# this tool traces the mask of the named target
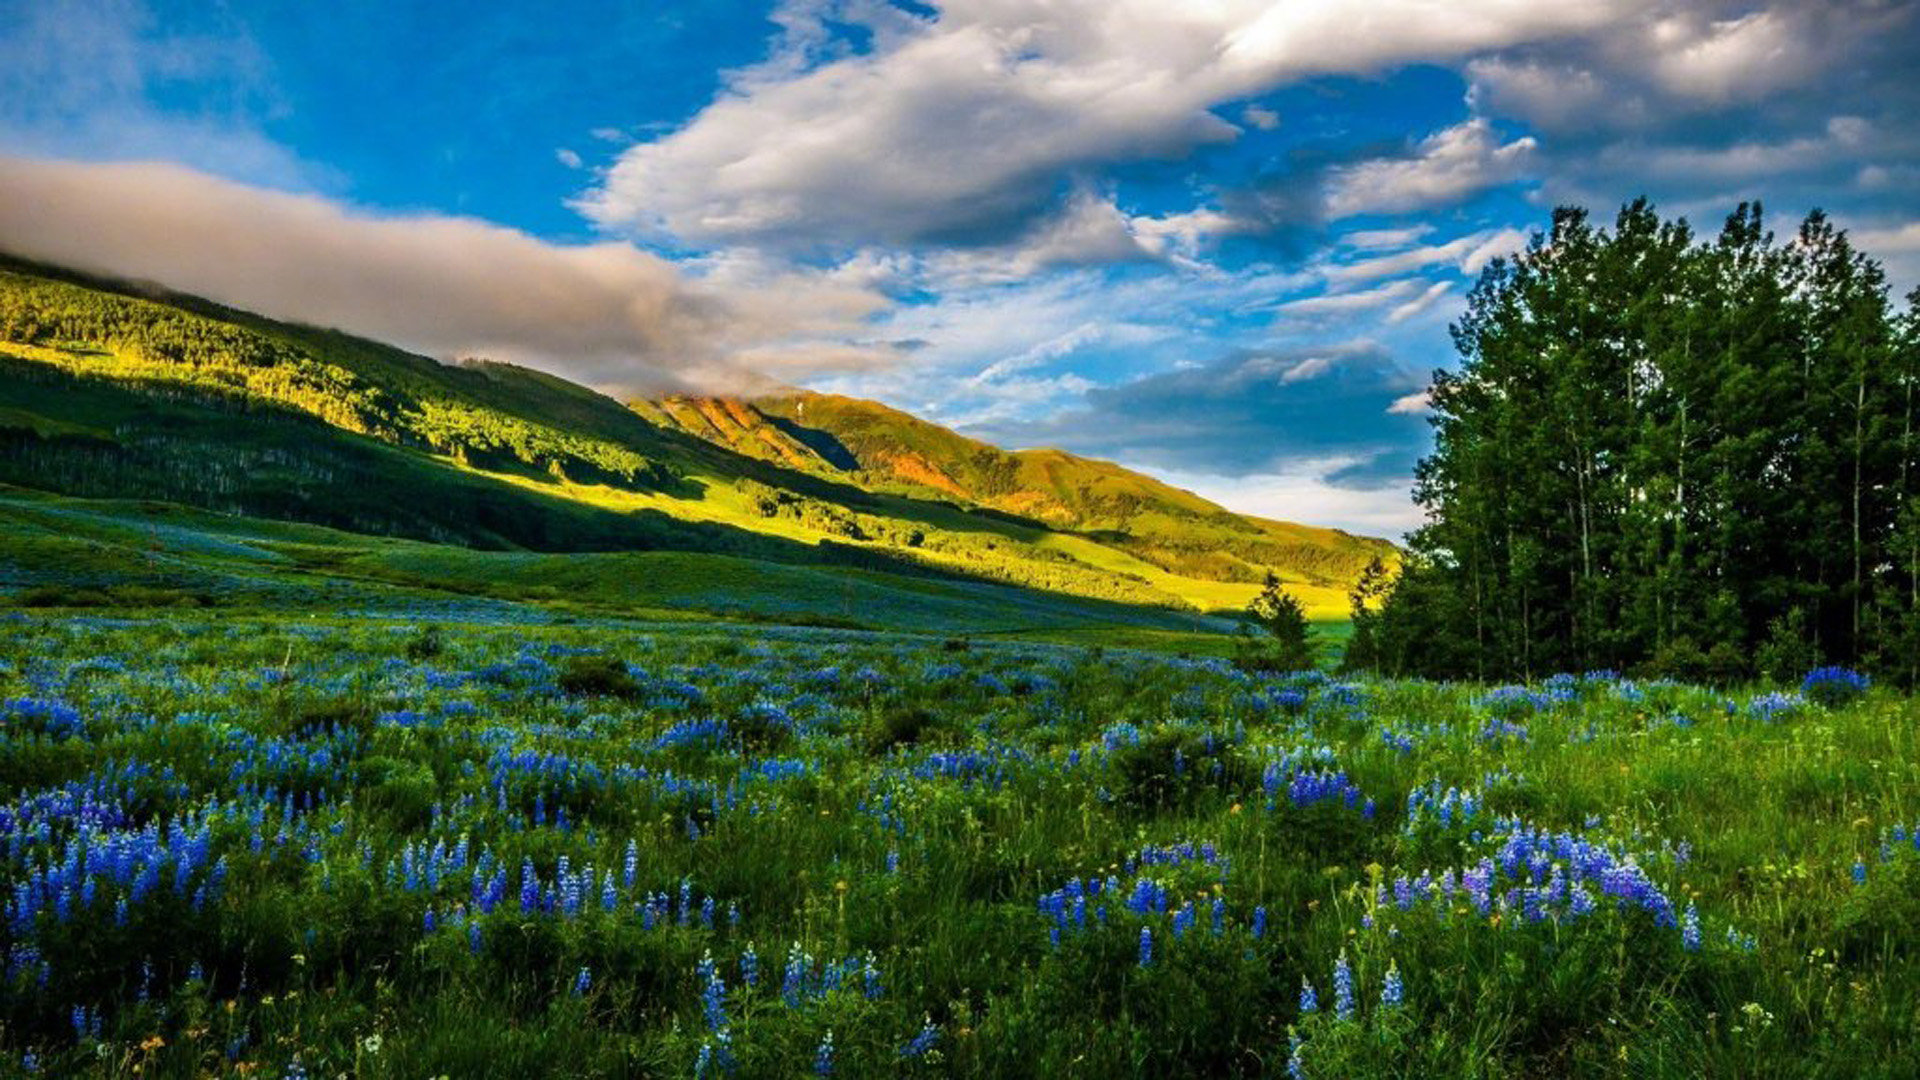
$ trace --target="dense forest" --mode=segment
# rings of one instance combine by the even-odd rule
[[[1578,209],[1561,209],[1525,252],[1486,268],[1453,332],[1459,370],[1436,372],[1431,394],[1435,447],[1417,470],[1415,498],[1428,513],[1397,586],[1371,630],[1377,667],[1432,676],[1485,678],[1613,668],[1690,678],[1789,677],[1821,661],[1863,666],[1904,685],[1920,676],[1920,401],[1920,291],[1896,314],[1883,268],[1817,211],[1783,242],[1766,229],[1759,204],[1742,204],[1712,241],[1699,240],[1684,220],[1663,220],[1644,199],[1625,206],[1609,231]]]

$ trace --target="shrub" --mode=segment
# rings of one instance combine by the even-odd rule
[[[1711,683],[1718,686],[1730,686],[1744,681],[1751,674],[1750,661],[1743,651],[1730,641],[1723,640],[1714,644],[1706,654],[1703,675]]]
[[[1796,608],[1770,621],[1766,640],[1755,653],[1756,664],[1762,677],[1771,682],[1781,683],[1816,666],[1821,658],[1812,642],[1804,611]]]
[[[947,741],[951,731],[934,711],[922,705],[896,702],[882,707],[869,733],[869,744],[874,751],[883,753],[895,746],[937,741]]]
[[[587,697],[597,696],[630,699],[640,697],[642,688],[623,661],[609,655],[595,654],[569,657],[556,680],[559,687],[567,695]]]
[[[1708,659],[1691,637],[1683,635],[1669,640],[1658,648],[1646,666],[1648,674],[1654,677],[1687,682],[1700,682],[1705,676],[1708,665]]]
[[[1110,761],[1116,777],[1113,793],[1121,803],[1141,813],[1190,806],[1206,794],[1246,792],[1258,784],[1258,770],[1238,754],[1235,739],[1215,732],[1173,727],[1160,727],[1133,744],[1116,747]]]
[[[404,647],[404,654],[410,662],[419,663],[440,656],[444,651],[444,644],[439,626],[430,625],[421,629],[409,638]]]
[[[729,726],[733,735],[744,750],[762,753],[779,749],[790,743],[794,737],[796,726],[790,715],[781,707],[768,703],[755,703],[742,709]]]

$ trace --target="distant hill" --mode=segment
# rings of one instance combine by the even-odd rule
[[[1205,610],[1240,608],[1271,566],[1321,615],[1338,615],[1345,584],[1373,554],[1392,555],[1391,545],[1333,531],[1244,518],[1134,472],[1054,451],[1005,452],[875,403],[804,393],[760,400],[674,399],[625,403],[550,375],[484,360],[451,365],[334,331],[286,324],[176,293],[13,260],[0,260],[0,481],[75,497],[156,499],[228,513],[492,550],[546,552],[676,551],[726,555],[771,564],[826,566],[983,581],[1136,605]]]
[[[747,455],[818,474],[849,479],[866,489],[945,499],[1016,515],[1056,529],[1084,534],[1174,572],[1214,581],[1258,583],[1270,567],[1297,581],[1344,588],[1373,557],[1394,558],[1392,544],[1335,530],[1238,515],[1194,494],[1117,465],[1052,449],[1005,451],[876,402],[835,395],[803,392],[755,399],[674,397],[635,402],[634,408],[651,421]]]

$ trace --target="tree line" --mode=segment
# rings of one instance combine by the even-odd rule
[[[1896,312],[1883,268],[1817,210],[1782,242],[1767,230],[1759,203],[1741,204],[1712,239],[1699,238],[1684,220],[1664,220],[1644,198],[1624,206],[1609,230],[1578,208],[1563,208],[1523,252],[1485,268],[1452,332],[1459,368],[1436,372],[1431,390],[1434,451],[1417,466],[1414,496],[1429,522],[1413,534],[1399,580],[1367,606],[1355,641],[1362,666],[1433,677],[1497,678],[1600,669],[1637,670],[1692,679],[1793,678],[1817,661],[1856,665],[1908,686],[1920,679],[1920,289]]]

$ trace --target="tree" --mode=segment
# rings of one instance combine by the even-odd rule
[[[1236,657],[1236,664],[1246,670],[1292,672],[1312,669],[1317,666],[1315,641],[1303,608],[1296,598],[1282,589],[1280,579],[1268,570],[1261,593],[1248,606]]]
[[[1388,603],[1362,633],[1357,657],[1388,671],[1483,678],[1611,668],[1718,653],[1727,666],[1771,640],[1776,620],[1797,610],[1819,659],[1871,664],[1886,678],[1920,679],[1910,648],[1920,601],[1920,528],[1908,508],[1920,493],[1920,440],[1915,424],[1920,375],[1911,314],[1895,320],[1883,271],[1818,211],[1808,216],[1788,244],[1776,244],[1757,203],[1737,207],[1713,242],[1698,243],[1685,220],[1665,221],[1640,199],[1602,229],[1580,208],[1561,208],[1525,251],[1487,266],[1452,331],[1459,367],[1435,373],[1430,395],[1435,448],[1416,468],[1415,500],[1427,511]]]
[[[1342,657],[1341,668],[1343,672],[1373,671],[1382,666],[1377,636],[1380,609],[1393,587],[1392,575],[1382,560],[1375,556],[1367,564],[1349,595],[1351,632]]]

